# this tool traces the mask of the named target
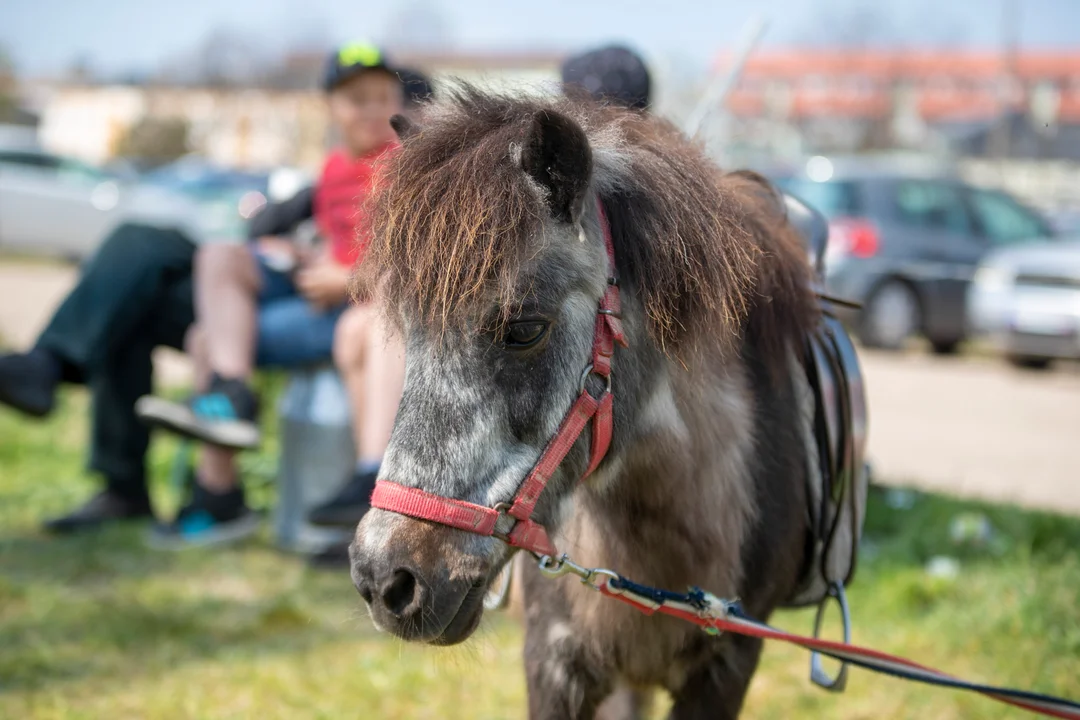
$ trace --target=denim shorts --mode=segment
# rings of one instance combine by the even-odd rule
[[[256,353],[256,364],[260,367],[294,367],[329,362],[332,358],[334,331],[337,321],[346,308],[346,304],[327,310],[316,308],[300,295],[290,275],[270,268],[256,251],[255,255],[262,277],[262,285],[258,300],[259,305]]]

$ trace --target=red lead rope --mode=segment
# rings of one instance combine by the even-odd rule
[[[550,479],[588,424],[592,420],[592,435],[589,466],[582,480],[595,470],[609,449],[613,432],[613,397],[611,391],[612,359],[616,345],[628,346],[621,324],[621,311],[612,237],[602,203],[597,199],[596,205],[610,271],[609,280],[597,311],[591,360],[584,370],[579,394],[537,462],[520,486],[511,503],[489,507],[442,496],[387,480],[378,480],[371,501],[373,507],[483,535],[499,537],[509,544],[542,555],[555,556],[557,552],[544,527],[531,519],[536,503]],[[590,374],[606,381],[606,388],[597,399],[584,387]],[[504,516],[512,518],[512,528],[501,534],[496,524]]]
[[[695,595],[670,593],[631,583],[609,571],[602,571],[606,574],[599,583],[587,583],[604,595],[625,603],[648,615],[658,612],[690,622],[712,632],[729,632],[766,639],[784,641],[863,668],[908,680],[979,693],[989,698],[1042,715],[1069,720],[1080,720],[1080,704],[1061,698],[1025,691],[968,682],[903,658],[860,646],[790,633],[772,627],[749,616],[735,602],[726,602],[699,591]],[[657,594],[667,596],[657,600]]]

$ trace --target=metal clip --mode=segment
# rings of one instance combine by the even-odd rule
[[[582,583],[596,589],[600,589],[608,580],[617,578],[618,574],[610,570],[599,568],[587,568],[575,563],[565,553],[557,559],[547,556],[542,556],[538,562],[538,568],[542,575],[549,578],[556,578],[564,575],[571,574],[579,578]]]
[[[819,637],[825,609],[830,597],[835,599],[841,611],[843,642],[848,645],[851,640],[851,626],[849,609],[843,585],[832,581],[829,586],[827,594],[822,600],[818,607],[815,619],[813,637]],[[814,650],[811,654],[811,667],[810,678],[813,683],[830,692],[843,692],[846,688],[848,663],[841,661],[840,668],[835,677],[831,677],[824,668],[821,654]]]

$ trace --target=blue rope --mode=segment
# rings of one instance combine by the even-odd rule
[[[616,590],[626,591],[638,596],[645,597],[660,605],[669,602],[677,602],[692,605],[701,610],[707,609],[704,592],[696,588],[692,589],[690,593],[679,593],[643,585],[633,582],[622,576],[609,580],[608,586]]]
[[[842,662],[848,662],[862,668],[902,679],[955,689],[972,691],[1009,698],[1023,702],[1047,704],[1056,710],[1080,713],[1080,703],[1044,694],[969,682],[961,680],[933,675],[923,675],[900,668],[878,664],[877,660],[854,653],[842,653],[826,649],[814,648],[817,652]],[[707,610],[706,592],[694,586],[686,593],[678,593],[635,583],[621,576],[607,582],[610,588],[648,599],[661,605],[671,601],[692,606],[700,610]],[[736,601],[727,606],[727,611],[731,616],[777,632],[782,632],[750,616]]]

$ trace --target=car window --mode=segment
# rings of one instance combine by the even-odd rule
[[[981,235],[995,245],[1007,245],[1032,240],[1044,239],[1051,236],[1048,226],[1039,216],[1023,207],[1003,193],[988,190],[970,189],[970,196],[972,209]]]
[[[57,170],[61,163],[60,159],[56,157],[39,153],[15,152],[0,152],[0,165],[47,170]]]
[[[919,229],[962,234],[971,234],[972,230],[970,219],[959,188],[949,183],[937,181],[917,180],[905,180],[897,184],[895,197],[897,221],[906,226]]]
[[[775,181],[777,186],[794,195],[819,211],[829,219],[844,216],[858,216],[864,213],[856,183],[845,181],[818,182],[802,178],[782,178]]]
[[[73,159],[35,152],[15,152],[0,152],[0,167],[31,172],[38,176],[47,176],[50,181],[57,180],[64,184],[74,186],[94,186],[112,178],[109,174],[91,165]]]
[[[72,159],[65,158],[60,161],[58,170],[62,180],[75,184],[95,185],[111,178],[108,174],[99,169]]]

